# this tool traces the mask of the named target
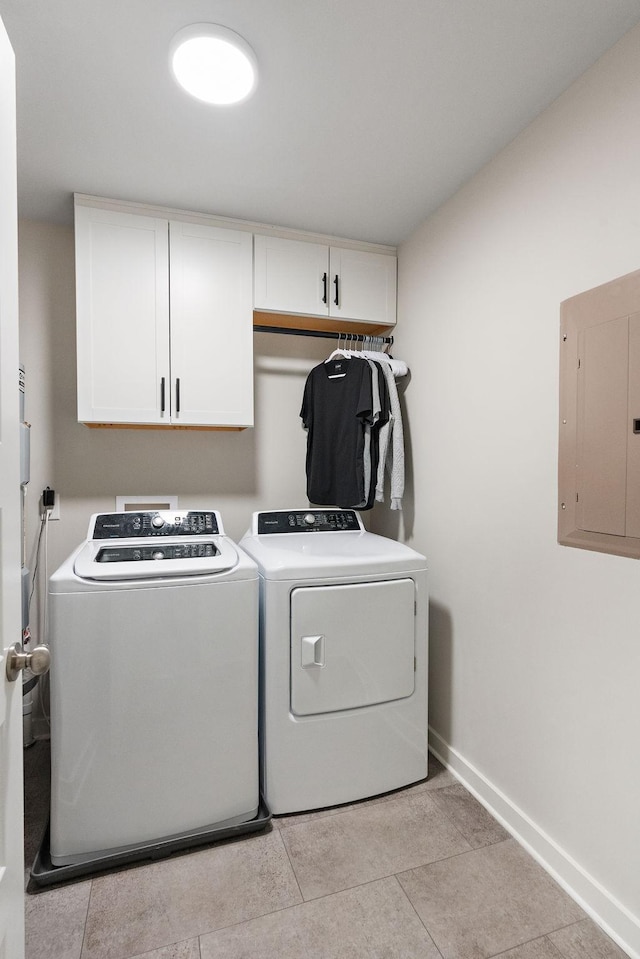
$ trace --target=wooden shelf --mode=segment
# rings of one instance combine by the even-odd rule
[[[357,333],[375,336],[391,335],[396,327],[361,321],[352,321],[325,317],[277,313],[254,310],[253,315],[253,326],[263,326],[276,327],[281,329],[304,330],[333,333]]]

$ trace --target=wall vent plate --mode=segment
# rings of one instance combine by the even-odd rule
[[[163,496],[157,495],[148,495],[146,496],[116,496],[116,512],[127,512],[145,510],[154,510],[158,511],[167,510],[178,510],[178,495],[172,495]]]

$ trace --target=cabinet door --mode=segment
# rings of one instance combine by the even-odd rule
[[[237,427],[253,425],[252,235],[246,232],[223,229],[210,226],[170,221],[171,355],[172,422],[178,425],[208,425]]]
[[[635,313],[629,316],[629,352],[627,422],[627,465],[626,488],[626,536],[640,539],[640,313]]]
[[[162,411],[163,382],[169,386],[168,294],[168,225],[166,220],[77,206],[75,217],[77,320],[78,419],[83,422],[146,424],[169,422],[168,408]]]
[[[329,263],[329,250],[326,245],[259,235],[255,235],[255,240],[254,309],[297,314],[328,315],[329,281],[328,273]]]
[[[340,318],[373,322],[391,326],[396,323],[396,287],[397,261],[395,256],[330,247],[330,316]]]
[[[576,523],[580,530],[592,533],[640,539],[640,377],[640,312],[599,322],[594,321],[578,334],[579,366],[577,396],[577,457],[576,472],[577,484]]]
[[[594,323],[579,334],[578,419],[577,495],[576,516],[578,528],[587,531],[625,537],[627,481],[627,452],[629,427],[628,406],[629,322],[627,315],[603,322]]]

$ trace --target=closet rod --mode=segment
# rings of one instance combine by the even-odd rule
[[[338,339],[345,338],[354,342],[364,342],[368,340],[378,341],[386,345],[392,345],[394,341],[393,336],[377,336],[373,334],[350,333],[331,331],[321,331],[258,325],[253,325],[254,332],[260,332],[301,336],[329,338]]]

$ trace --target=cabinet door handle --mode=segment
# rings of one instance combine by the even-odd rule
[[[323,292],[322,301],[325,305],[327,302],[327,296],[328,292],[327,287],[327,283],[328,277],[327,272],[324,272],[322,280],[323,284]]]
[[[335,289],[335,293],[334,304],[339,307],[339,277],[336,273],[334,280]]]
[[[165,399],[165,379],[164,375],[161,379],[161,414],[165,414],[165,408],[166,404]]]
[[[176,377],[176,413],[180,413],[180,379]]]

